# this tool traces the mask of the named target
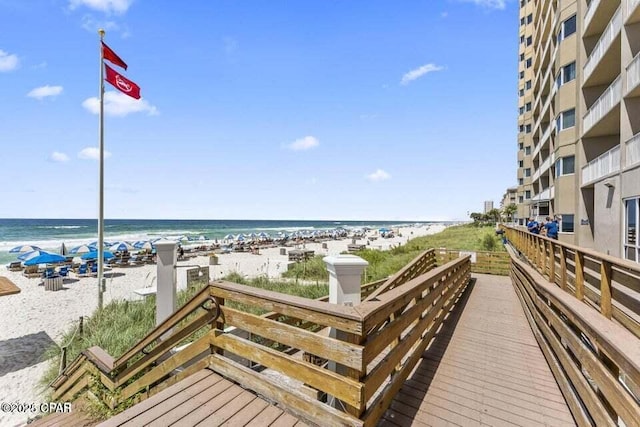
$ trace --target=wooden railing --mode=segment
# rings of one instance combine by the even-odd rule
[[[637,337],[640,338],[640,264],[635,263],[587,249],[564,243],[522,230],[504,226],[506,236],[515,249],[541,274],[564,290],[600,311],[604,317],[617,321]]]
[[[419,359],[448,312],[468,283],[471,269],[469,257],[459,258],[435,269],[435,253],[428,250],[393,277],[363,286],[364,302],[356,306],[343,306],[287,295],[223,281],[212,282],[137,344],[115,361],[99,349],[90,349],[79,356],[52,385],[55,400],[71,400],[81,394],[89,393],[116,409],[145,398],[204,368],[208,367],[249,389],[278,403],[300,417],[321,425],[375,425]],[[235,308],[241,305],[269,313],[260,316]]]
[[[472,254],[471,263],[471,269],[472,273],[481,273],[508,276],[510,269],[510,258],[508,252],[475,251],[471,252],[467,251],[451,250],[443,248],[439,248],[436,252],[437,261],[439,265],[446,263],[463,255]]]
[[[550,283],[534,266],[522,260],[515,251],[510,249],[512,257],[511,277],[528,320],[578,426],[617,426],[621,419],[626,426],[640,425],[640,407],[638,403],[640,396],[640,340],[629,330],[604,316],[554,283]],[[522,238],[529,245],[532,240],[534,245],[543,241],[512,233],[511,239]],[[535,248],[529,251],[530,257],[539,250]],[[577,259],[582,258],[584,254],[578,250]],[[542,252],[536,260],[544,258]],[[570,250],[562,245],[563,251]],[[558,277],[552,272],[551,277]]]

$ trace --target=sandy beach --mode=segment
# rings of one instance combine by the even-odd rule
[[[0,297],[0,317],[2,324],[0,331],[0,388],[3,392],[2,402],[37,403],[45,402],[38,384],[47,366],[48,361],[42,361],[42,353],[56,342],[59,346],[62,333],[77,324],[80,316],[90,316],[97,307],[97,278],[76,278],[73,273],[60,291],[45,291],[41,279],[24,277],[21,273],[8,271],[4,267],[0,274],[8,278],[22,290],[19,294]],[[243,252],[237,252],[219,255],[219,265],[210,266],[207,256],[199,256],[178,262],[178,266],[192,265],[209,266],[211,280],[218,279],[231,272],[237,272],[247,277],[267,276],[276,279],[286,270],[289,263],[287,255],[280,255],[280,248],[260,249],[260,255]],[[135,300],[143,298],[133,291],[137,289],[155,287],[156,265],[149,264],[140,266],[123,268],[114,268],[107,272],[105,303],[117,299]],[[432,225],[423,227],[406,227],[398,229],[400,236],[385,239],[381,238],[371,241],[360,239],[356,243],[367,244],[369,248],[385,250],[406,243],[409,239],[442,231],[445,225]],[[323,249],[321,243],[305,243],[305,249],[314,250],[316,255],[335,255],[347,250],[347,246],[353,241],[348,239],[325,241],[327,248]],[[22,425],[32,414],[8,414],[0,411],[0,426]],[[179,289],[186,286],[186,268],[178,268],[177,280]]]

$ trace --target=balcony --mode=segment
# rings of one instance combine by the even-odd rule
[[[531,200],[534,201],[542,201],[549,200],[553,198],[553,187],[548,187],[541,192],[533,196]]]
[[[603,58],[620,33],[622,26],[622,9],[619,7],[595,46],[588,58],[584,67],[583,80],[586,83],[591,75]]]
[[[640,4],[640,0],[627,0],[626,3],[625,20],[627,20],[627,24],[631,24],[636,23],[640,21],[640,8],[638,7]]]
[[[627,86],[627,97],[640,96],[640,88],[637,87],[640,83],[640,52],[631,62],[626,68]],[[637,1],[640,2],[640,0]]]
[[[602,0],[592,0],[588,6],[584,17],[584,28],[588,28],[591,23],[592,20],[596,10],[598,9]]]
[[[535,181],[546,172],[549,170],[550,166],[554,163],[555,159],[555,153],[551,153],[551,155],[546,158],[541,164],[539,167],[532,176],[532,181]]]
[[[622,92],[622,83],[621,76],[620,75],[605,91],[591,107],[583,118],[583,136],[588,137],[599,136],[608,134],[609,130],[608,128],[604,128],[597,132],[592,132],[588,134],[592,129],[597,124],[603,119],[620,103]],[[613,123],[616,124],[619,126],[619,123]],[[611,121],[616,122],[616,120]]]
[[[587,185],[604,177],[620,170],[620,146],[618,145],[591,161],[585,166],[582,169],[582,186]]]
[[[626,162],[625,166],[629,167],[640,163],[640,132],[626,142]]]

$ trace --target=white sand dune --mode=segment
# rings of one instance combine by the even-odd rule
[[[0,298],[0,389],[3,393],[1,402],[43,403],[42,390],[37,386],[49,362],[41,361],[42,352],[54,341],[60,345],[61,334],[77,324],[80,316],[90,316],[98,305],[97,278],[72,278],[65,281],[63,290],[54,292],[44,290],[40,279],[26,278],[19,272],[10,272],[5,270],[0,273],[7,277],[21,289],[21,293]],[[288,268],[287,255],[280,255],[280,248],[260,249],[260,256],[249,253],[234,253],[219,255],[219,265],[210,267],[210,279],[215,280],[231,272],[237,272],[247,277],[267,276],[275,279]],[[141,299],[133,290],[155,286],[156,265],[143,266],[111,269],[104,298],[105,303],[115,299]],[[401,236],[387,239],[379,238],[368,243],[370,248],[383,250],[406,243],[408,239],[442,231],[445,225],[432,225],[427,227],[408,227],[399,229]],[[334,255],[346,251],[351,239],[327,241],[327,249],[322,249],[321,243],[307,243],[305,248],[312,250],[318,255]],[[0,426],[23,425],[32,414],[9,414],[0,412]],[[178,262],[178,265],[194,265],[209,266],[209,260],[205,255]],[[186,285],[186,268],[178,268],[178,288]],[[357,243],[367,243],[363,238]]]

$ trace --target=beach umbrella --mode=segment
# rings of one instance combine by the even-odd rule
[[[271,236],[268,233],[264,232],[260,232],[258,236],[261,238],[268,238]]]
[[[110,251],[116,252],[120,252],[129,251],[135,249],[134,246],[124,241],[119,241],[121,242],[116,242],[112,244],[109,248]]]
[[[95,251],[97,251],[97,247],[96,246],[86,245],[81,245],[71,249],[68,254],[78,255]]]
[[[224,236],[224,240],[232,240],[234,239],[234,235],[232,234],[228,234]]]
[[[90,243],[86,246],[90,246],[96,248],[98,247],[98,241],[95,241]],[[108,247],[112,245],[113,244],[107,241],[103,241],[103,243],[104,247]]]
[[[198,238],[199,241],[204,241],[208,240],[207,236],[201,235]]]
[[[25,261],[32,258],[39,256],[43,254],[47,254],[49,252],[39,249],[37,250],[36,250],[24,253],[18,256],[17,258],[22,261]]]
[[[50,264],[64,262],[67,258],[59,254],[51,253],[44,253],[37,256],[29,259],[24,262],[24,266],[30,266],[40,264]]]
[[[148,250],[152,250],[154,247],[153,243],[150,241],[138,241],[133,244],[133,248],[142,250],[144,249]]]
[[[86,253],[81,256],[82,260],[93,260],[97,259],[99,255],[97,251],[91,251],[93,252]],[[108,251],[104,251],[103,256],[104,260],[106,260],[114,258],[115,256],[112,252]]]
[[[22,245],[13,248],[8,252],[11,253],[23,253],[30,252],[42,249],[38,247],[33,245]]]
[[[235,238],[235,240],[240,241],[244,241],[245,239],[245,238],[242,234],[238,234]]]
[[[67,255],[67,252],[68,254],[67,248],[64,242],[62,242],[60,249],[60,254],[63,255]]]
[[[379,232],[384,233],[391,231],[390,229],[386,228],[382,227],[384,228],[381,228],[380,227]]]

